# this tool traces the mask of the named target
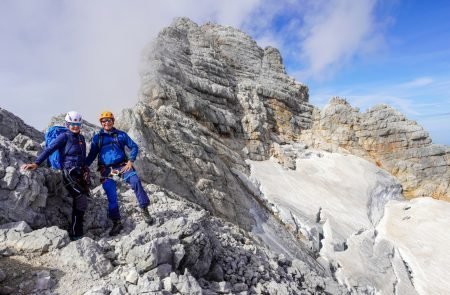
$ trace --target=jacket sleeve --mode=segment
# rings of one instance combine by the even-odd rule
[[[35,163],[38,165],[42,164],[53,152],[65,146],[65,145],[67,141],[67,137],[66,133],[62,133],[46,148],[42,151],[40,155],[36,158]]]
[[[92,139],[91,141],[90,150],[86,159],[86,166],[90,166],[97,156],[99,152],[98,142],[99,140],[99,135],[97,134],[95,134]]]
[[[138,145],[129,137],[127,133],[124,132],[124,142],[126,146],[130,149],[129,160],[133,162],[135,161],[139,151]]]

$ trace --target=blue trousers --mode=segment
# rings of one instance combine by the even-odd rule
[[[110,178],[106,178],[102,185],[108,199],[108,216],[111,220],[116,221],[121,219],[117,195],[117,189],[116,182]],[[123,178],[126,182],[126,183],[130,184],[134,192],[138,201],[140,208],[146,208],[150,203],[149,198],[143,187],[139,178],[136,173],[134,169],[123,174]]]

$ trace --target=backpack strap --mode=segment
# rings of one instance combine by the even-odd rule
[[[113,134],[113,142],[110,144],[116,144],[119,148],[123,150],[124,148],[120,142],[118,138],[118,133],[116,132],[114,133]],[[102,133],[100,131],[98,134],[99,137],[98,144],[97,143],[99,151],[100,153],[102,146],[103,148],[103,137],[104,137]]]
[[[82,147],[81,149],[83,154],[83,158],[86,158],[86,145],[85,138],[84,136],[80,134],[80,136],[79,134],[82,143]],[[83,148],[84,146],[84,150]]]
[[[64,159],[66,155],[72,147],[72,141],[70,140],[70,136],[68,132],[70,132],[71,131],[67,131],[64,133],[66,137],[66,141],[64,149],[64,153],[62,154],[60,154],[61,164],[62,165],[64,161]]]
[[[99,132],[98,135],[98,141],[97,145],[100,152],[101,150],[103,137],[101,132]]]
[[[66,139],[66,143],[64,148],[64,152],[61,156],[60,154],[61,164],[65,161],[64,160],[65,157],[73,146],[73,139],[70,137],[72,136],[69,130],[68,132],[65,132]],[[83,146],[86,147],[85,143],[85,139],[83,135],[79,134],[79,136]],[[86,156],[86,149],[81,148],[83,155],[84,159]]]

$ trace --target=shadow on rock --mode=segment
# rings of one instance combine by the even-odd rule
[[[0,258],[0,295],[13,294],[43,294],[49,292],[57,286],[59,279],[64,276],[64,272],[46,267],[42,266],[34,266],[28,263],[28,258],[21,256],[15,256],[11,257],[4,257]]]

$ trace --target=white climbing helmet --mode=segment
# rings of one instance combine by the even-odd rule
[[[82,115],[75,111],[70,111],[66,114],[65,119],[65,121],[68,123],[82,123]]]

